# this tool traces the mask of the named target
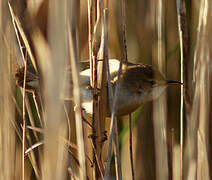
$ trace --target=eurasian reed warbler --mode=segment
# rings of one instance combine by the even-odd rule
[[[121,116],[128,114],[136,110],[140,106],[147,102],[151,101],[159,97],[169,85],[182,85],[182,83],[177,81],[169,80],[165,79],[164,75],[156,69],[150,65],[144,64],[136,64],[123,62],[122,68],[122,72],[120,78],[119,88],[117,102],[116,111],[116,115]],[[80,89],[82,100],[82,105],[88,114],[92,114],[92,89],[90,85],[90,69],[86,69],[80,72]],[[36,91],[39,86],[39,75],[32,71],[32,67],[28,67],[26,75],[26,84],[25,89],[28,91]],[[111,83],[114,92],[118,78],[118,74],[120,61],[115,59],[110,59],[109,62],[111,78]],[[24,76],[24,67],[18,69],[15,75],[17,84],[23,88]],[[65,92],[62,96],[64,100],[71,100],[72,96],[70,92],[66,92],[66,89]],[[68,91],[72,91],[73,86],[71,78],[67,78],[68,87]],[[108,115],[110,115],[110,111],[108,106]],[[72,77],[69,73],[67,77]]]

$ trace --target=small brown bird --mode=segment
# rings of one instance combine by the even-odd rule
[[[169,85],[182,85],[182,83],[177,81],[167,80],[165,78],[158,70],[154,68],[150,65],[143,64],[123,63],[118,94],[117,104],[116,115],[121,116],[128,114],[134,111],[143,104],[159,97]],[[82,99],[82,105],[84,109],[85,109],[87,113],[92,114],[93,112],[92,107],[92,89],[90,86],[90,68],[80,72],[80,82],[81,90],[80,88]],[[111,59],[109,60],[111,79],[112,87],[114,92],[116,86],[120,61],[115,59]],[[39,84],[39,76],[30,72],[30,69],[28,68],[26,79],[26,90],[31,91],[36,90]],[[16,76],[16,81],[19,86],[23,87],[23,82],[24,72],[23,67],[17,71]],[[69,93],[65,93],[64,98],[66,100],[72,99]],[[68,87],[69,91],[72,87],[71,80],[68,80],[70,86]],[[110,115],[109,108],[108,109],[108,115]]]

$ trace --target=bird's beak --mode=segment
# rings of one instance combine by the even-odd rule
[[[167,83],[167,85],[176,85],[181,86],[179,85],[184,85],[184,84],[178,81],[170,80],[168,80]]]

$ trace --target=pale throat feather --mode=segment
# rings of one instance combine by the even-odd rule
[[[167,86],[155,86],[157,87],[153,87],[151,90],[147,91],[142,91],[139,93],[133,93],[123,87],[119,87],[122,88],[119,92],[118,96],[117,107],[117,115],[121,115],[127,112],[132,112],[138,108],[140,106],[145,103],[153,100],[159,97],[165,90]]]

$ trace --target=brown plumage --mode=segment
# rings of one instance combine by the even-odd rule
[[[164,76],[156,69],[149,65],[140,64],[124,63],[123,65],[122,74],[120,80],[120,84],[117,101],[116,114],[120,116],[130,113],[136,110],[140,106],[145,103],[159,97],[164,90],[165,90],[167,86],[172,85],[181,85],[183,84],[177,81],[172,81],[166,80]],[[92,90],[89,85],[90,75],[90,70],[86,69],[80,73],[80,78],[81,94],[83,103],[82,104],[85,110],[90,114],[93,112],[92,107]],[[30,91],[34,91],[39,85],[39,76],[35,72],[31,72],[31,70],[29,67],[27,71],[26,82],[26,90]],[[117,78],[119,66],[119,61],[115,59],[111,59],[109,62],[110,66],[110,70],[113,89],[115,88],[117,82]],[[24,68],[20,68],[16,74],[16,81],[19,86],[23,87],[24,72]],[[63,98],[67,100],[71,100],[72,93],[65,92]],[[72,91],[72,83],[71,79],[67,80],[68,85],[68,91]],[[108,110],[108,115],[110,115],[109,107]],[[71,77],[69,73],[68,77]]]

